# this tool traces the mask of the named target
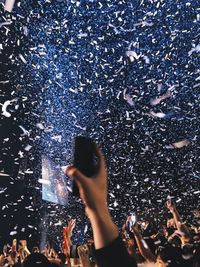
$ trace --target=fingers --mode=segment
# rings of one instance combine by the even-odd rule
[[[89,256],[88,255],[88,251],[83,247],[85,246],[79,246],[78,249],[78,254],[80,258],[85,257]]]
[[[76,181],[80,182],[80,184],[84,185],[86,181],[87,184],[87,177],[76,168],[72,166],[68,166],[65,171],[65,172],[68,176],[73,178]],[[94,143],[95,152],[94,150],[94,152],[98,159],[97,170],[97,175],[94,176],[98,176],[98,174],[105,174],[106,172],[106,165],[103,153],[101,151],[96,143]]]
[[[84,257],[84,255],[85,255],[83,250],[81,246],[79,246],[78,249],[78,254],[80,258]]]
[[[71,219],[68,224],[67,230],[67,232],[68,230],[71,235],[74,228],[76,223],[76,219]]]
[[[72,226],[71,227],[75,226],[76,220],[77,219],[72,219],[68,222],[68,226]]]
[[[76,168],[72,166],[70,166],[66,168],[65,172],[68,176],[72,178],[77,182],[78,182],[77,185],[85,185],[83,184],[87,183],[87,177],[83,174]]]
[[[79,257],[81,256],[81,250],[80,245],[77,249]]]

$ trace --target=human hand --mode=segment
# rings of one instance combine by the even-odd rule
[[[44,253],[46,257],[49,257],[51,247],[50,246],[49,242],[47,242],[45,246],[45,250],[44,248],[45,253]]]
[[[27,241],[25,240],[20,240],[19,243],[19,250],[26,250],[27,248]]]
[[[139,229],[137,221],[134,225],[132,225],[131,229],[134,234],[135,235],[136,235],[140,234],[140,230]]]
[[[72,233],[73,230],[76,224],[76,219],[72,219],[67,223],[69,224],[65,227],[63,227],[64,234],[69,237],[71,237]]]
[[[132,226],[134,226],[137,222],[137,218],[135,213],[133,213],[129,216],[128,216],[125,224],[125,228],[129,230],[130,231],[132,231]]]
[[[200,217],[200,210],[196,209],[192,211],[194,212],[193,213],[195,217]]]
[[[106,205],[107,197],[107,177],[106,166],[105,162],[104,157],[97,145],[95,145],[95,154],[97,157],[98,161],[98,165],[97,172],[92,178],[90,176],[90,178],[81,173],[78,169],[72,166],[68,167],[66,170],[66,174],[74,179],[78,187],[80,195],[84,205],[85,205],[86,212],[88,216],[92,213],[100,213],[105,209],[107,209],[107,203]]]
[[[175,204],[171,198],[169,199],[168,199],[166,203],[166,207],[168,208],[171,213],[175,210],[176,206],[175,208]]]
[[[50,257],[55,259],[56,257],[57,259],[57,254],[55,250],[52,248],[50,250],[49,256],[50,254]]]
[[[127,226],[125,222],[122,227],[122,232],[126,232],[127,228]]]
[[[3,255],[6,256],[7,255],[7,251],[8,251],[7,245],[4,245],[3,248]]]
[[[135,249],[135,247],[134,240],[130,239],[127,243],[127,250],[129,254],[129,255],[134,256],[136,252]]]
[[[85,246],[79,246],[78,249],[78,253],[81,263],[83,267],[91,267],[91,264],[89,258],[89,253],[87,245],[83,245]]]
[[[79,190],[80,196],[85,207],[85,211],[90,220],[92,227],[94,239],[95,248],[98,249],[105,247],[119,236],[118,229],[114,223],[109,212],[107,201],[107,175],[106,166],[105,162],[104,157],[97,145],[95,145],[95,150],[94,152],[97,159],[96,174],[92,177],[87,177],[76,168],[73,166],[68,167],[66,170],[66,174],[74,179],[77,185]]]
[[[12,244],[12,251],[16,251],[17,249],[17,239],[13,239]]]
[[[71,234],[72,232],[75,227],[76,223],[76,219],[71,219],[68,224],[68,230]]]

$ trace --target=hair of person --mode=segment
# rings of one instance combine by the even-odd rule
[[[23,264],[23,267],[49,267],[51,266],[49,261],[43,254],[39,253],[35,252],[37,253],[33,253],[27,256],[28,257],[24,260]]]

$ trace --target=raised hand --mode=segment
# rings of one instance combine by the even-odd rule
[[[64,235],[68,237],[69,239],[72,235],[72,232],[76,224],[76,219],[72,219],[67,223],[69,224],[65,227],[63,227],[63,231]]]
[[[66,174],[71,177],[75,180],[79,189],[80,195],[84,205],[86,209],[86,213],[89,215],[90,212],[102,212],[102,210],[107,209],[107,177],[105,160],[103,155],[99,149],[96,144],[96,146],[95,153],[98,159],[98,168],[97,173],[93,176],[95,177],[90,178],[81,173],[78,169],[72,166],[68,167],[66,170]]]
[[[81,263],[83,267],[91,267],[91,264],[89,258],[89,252],[87,246],[79,246],[78,249],[78,253]]]
[[[173,212],[176,208],[175,203],[171,200],[173,199],[168,199],[166,203],[166,207],[168,208],[170,212]]]

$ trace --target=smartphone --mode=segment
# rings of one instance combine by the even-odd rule
[[[77,136],[74,141],[73,156],[73,166],[79,169],[82,173],[88,177],[92,177],[95,174],[96,170],[96,166],[95,145],[91,138],[81,136]],[[79,197],[79,191],[75,181],[73,181],[72,190],[73,195]]]
[[[37,181],[42,184],[42,199],[46,201],[65,206],[67,206],[69,197],[68,196],[68,190],[71,186],[70,182],[68,185],[65,174],[62,170],[60,164],[55,162],[50,158],[46,155],[42,155],[42,178]]]
[[[133,227],[136,223],[136,214],[134,213],[132,213],[130,219],[129,224],[129,228],[131,232],[132,230],[132,225]]]

